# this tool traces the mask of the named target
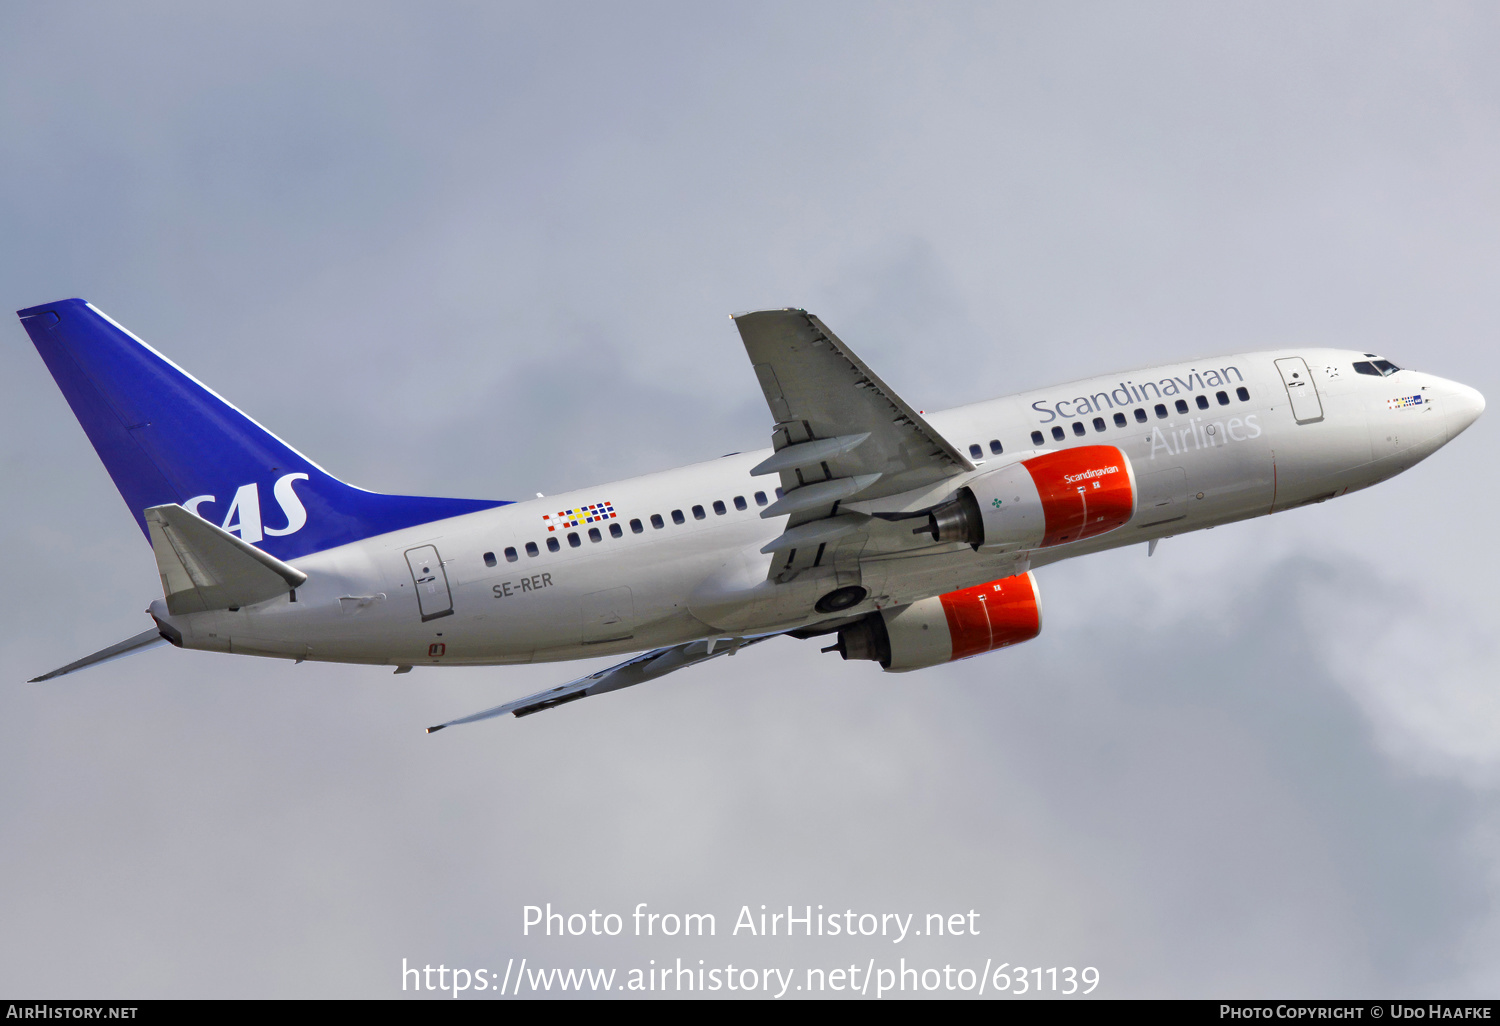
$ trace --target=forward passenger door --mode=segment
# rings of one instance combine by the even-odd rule
[[[1289,397],[1295,421],[1299,424],[1303,424],[1322,420],[1324,415],[1322,405],[1312,376],[1304,360],[1298,357],[1277,359],[1275,362]]]

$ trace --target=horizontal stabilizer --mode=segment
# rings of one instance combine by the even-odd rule
[[[144,512],[169,611],[174,615],[251,605],[284,594],[306,582],[307,575],[181,507],[174,504],[149,508]]]
[[[730,638],[703,640],[647,652],[625,662],[562,685],[465,717],[427,728],[429,734],[451,726],[511,714],[519,718],[579,699],[639,684],[682,668],[724,655],[733,654],[740,649],[778,635],[771,634],[752,638]]]
[[[29,683],[46,681],[95,665],[156,646],[168,640],[154,627],[135,636],[33,679]]]

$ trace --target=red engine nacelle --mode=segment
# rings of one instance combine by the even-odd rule
[[[1135,515],[1136,489],[1131,462],[1116,446],[1094,445],[1047,453],[1000,468],[972,479],[954,498],[930,511],[927,528],[936,541],[957,541],[999,550],[1044,548],[1092,537],[1121,527]]]
[[[898,608],[881,610],[839,630],[839,642],[829,650],[839,651],[844,659],[868,659],[880,662],[884,669],[898,672],[914,670],[972,656],[1035,638],[1041,631],[1040,597],[1033,574],[1027,573],[925,599]]]

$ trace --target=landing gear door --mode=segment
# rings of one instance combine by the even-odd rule
[[[1289,396],[1294,418],[1300,424],[1321,420],[1324,416],[1320,399],[1311,375],[1303,358],[1281,358],[1275,361]]]
[[[435,546],[428,545],[407,550],[405,554],[413,579],[423,622],[453,614],[453,607],[451,593],[441,559]]]

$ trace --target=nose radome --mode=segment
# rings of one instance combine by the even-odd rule
[[[1447,382],[1445,390],[1447,410],[1443,411],[1448,424],[1448,432],[1450,440],[1471,425],[1485,410],[1485,399],[1479,391],[1471,387],[1454,382]]]

